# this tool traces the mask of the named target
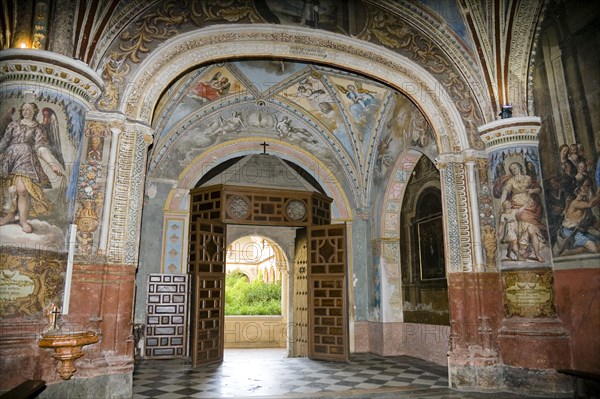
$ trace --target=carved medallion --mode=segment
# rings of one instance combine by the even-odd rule
[[[239,195],[235,195],[230,197],[227,201],[227,211],[228,215],[235,219],[244,219],[249,216],[250,210],[250,202],[248,198],[244,196]]]
[[[287,203],[286,210],[286,214],[287,218],[293,221],[300,221],[304,219],[306,215],[306,206],[304,202],[299,200],[292,200]]]

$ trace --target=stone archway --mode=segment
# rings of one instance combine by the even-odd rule
[[[478,214],[470,211],[468,201],[476,198],[477,182],[473,177],[473,163],[466,162],[482,156],[476,151],[469,149],[467,133],[459,112],[432,75],[416,64],[399,55],[345,37],[325,36],[316,31],[300,29],[293,33],[279,27],[254,26],[250,28],[243,26],[227,28],[228,34],[208,28],[179,36],[143,61],[124,93],[121,110],[129,118],[143,125],[152,123],[152,112],[161,94],[170,82],[178,76],[181,70],[192,68],[205,63],[232,59],[247,55],[282,58],[313,62],[340,67],[354,71],[385,82],[405,94],[416,104],[432,127],[438,149],[442,188],[444,199],[444,219],[450,221],[444,230],[448,249],[446,256],[452,272],[476,271],[481,263],[481,239],[476,227],[472,232],[470,227],[479,225]],[[182,187],[176,186],[169,197],[174,207],[182,207],[184,197]],[[301,43],[308,51],[299,51],[299,46],[289,43]],[[332,48],[331,52],[323,53],[322,47]],[[243,40],[249,45],[239,46]]]
[[[433,127],[440,153],[460,152],[469,148],[467,133],[459,111],[438,81],[420,65],[400,55],[342,35],[319,32],[308,28],[296,27],[292,31],[284,26],[256,25],[246,25],[210,27],[180,35],[165,42],[163,46],[143,61],[138,70],[126,86],[120,104],[120,111],[130,119],[151,125],[155,105],[168,84],[183,71],[202,64],[246,57],[280,58],[324,64],[354,71],[381,81],[395,88],[407,96],[416,104]]]

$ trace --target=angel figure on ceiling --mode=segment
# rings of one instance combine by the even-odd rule
[[[361,82],[355,82],[355,84],[349,84],[345,87],[341,85],[336,84],[337,89],[344,94],[352,103],[349,107],[349,109],[355,119],[360,120],[364,115],[364,111],[371,105],[375,104],[375,98],[372,94],[376,92],[363,88]]]

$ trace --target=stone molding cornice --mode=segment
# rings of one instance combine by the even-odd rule
[[[49,85],[55,88],[62,89],[91,105],[100,97],[104,86],[103,82],[99,75],[82,62],[59,54],[42,50],[20,49],[11,49],[0,52],[0,85],[13,84],[19,82],[34,82],[40,85]]]
[[[507,147],[514,147],[516,142],[520,145],[538,145],[538,136],[541,126],[541,117],[531,116],[533,117],[515,117],[497,120],[481,126],[478,128],[481,138],[485,144],[487,152]]]

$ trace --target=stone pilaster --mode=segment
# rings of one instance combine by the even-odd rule
[[[443,199],[446,224],[446,258],[448,281],[450,315],[451,315],[450,347],[448,359],[450,382],[452,386],[462,389],[497,389],[502,386],[501,376],[496,367],[499,361],[496,334],[502,314],[501,284],[498,273],[486,272],[479,207],[480,191],[477,169],[479,154],[467,153],[460,156],[454,155],[439,156],[438,161],[442,182]]]
[[[118,153],[113,167],[115,176],[112,188],[112,196],[106,200],[111,202],[111,214],[107,241],[106,254],[108,263],[123,263],[135,265],[139,248],[141,213],[143,202],[143,188],[147,151],[147,146],[152,143],[151,129],[141,124],[123,123],[119,138]]]

